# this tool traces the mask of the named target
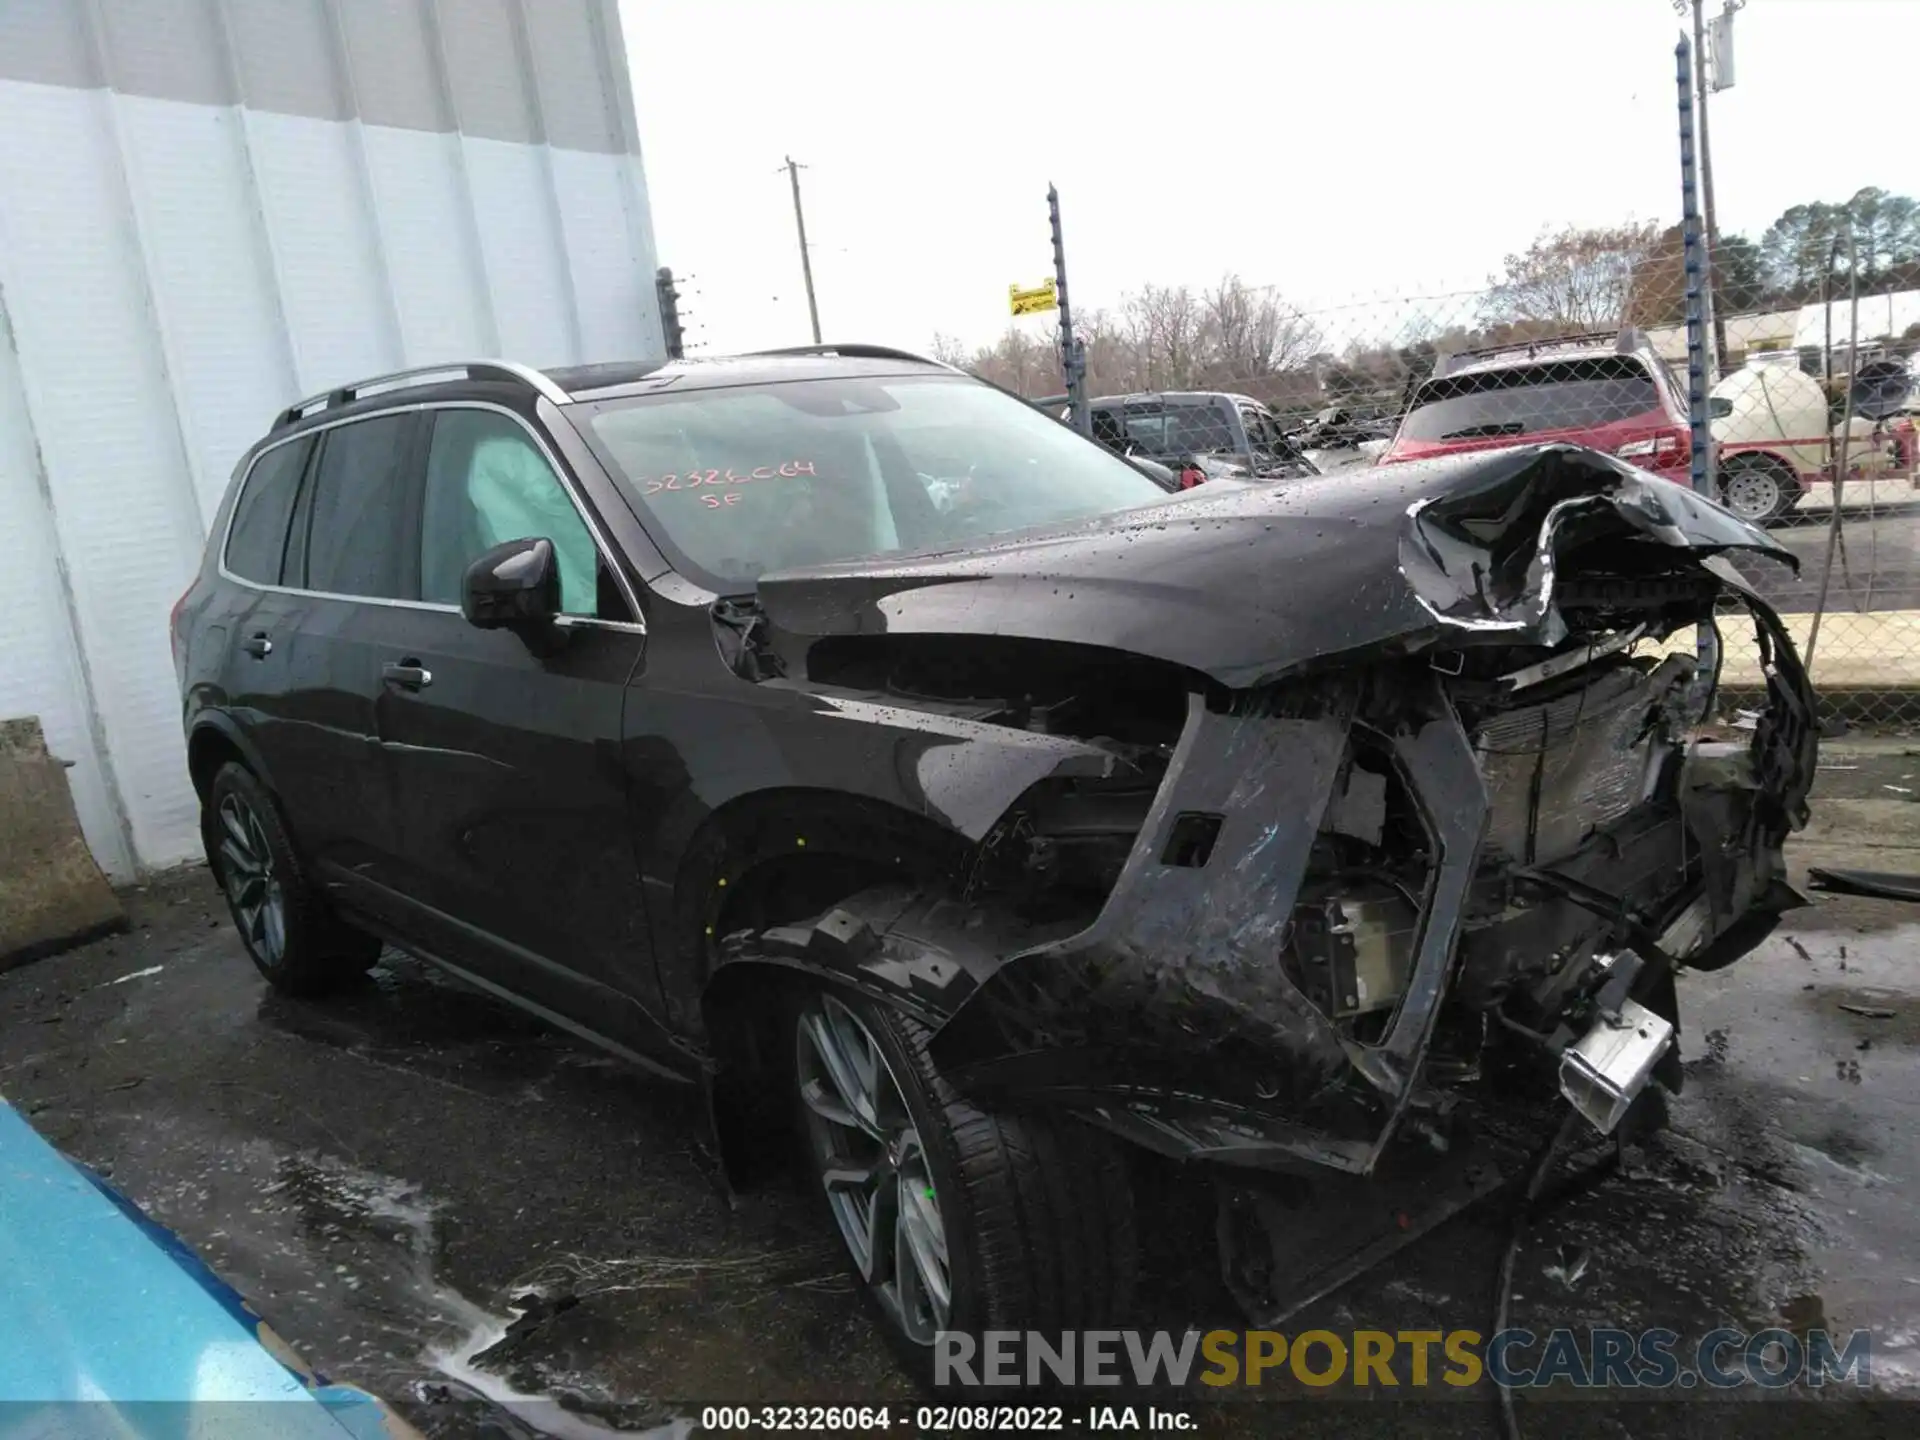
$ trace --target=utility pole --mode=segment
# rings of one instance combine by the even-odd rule
[[[798,171],[801,167],[789,155],[785,162],[791,185],[796,227],[813,340],[815,344],[821,343],[821,334],[802,207]]]
[[[1712,497],[1716,489],[1715,460],[1708,401],[1712,382],[1712,359],[1709,340],[1709,296],[1705,228],[1701,211],[1697,147],[1697,96],[1692,83],[1696,74],[1691,44],[1684,31],[1675,45],[1675,71],[1681,164],[1683,264],[1685,287],[1690,435],[1690,479],[1696,492]]]
[[[1681,165],[1683,264],[1686,280],[1686,319],[1690,448],[1690,478],[1695,491],[1713,498],[1717,487],[1709,399],[1714,365],[1710,349],[1708,315],[1710,309],[1705,228],[1699,202],[1699,177],[1696,162],[1696,55],[1684,30],[1674,48]],[[1711,617],[1696,626],[1696,672],[1693,692],[1704,718],[1720,663],[1719,635]]]
[[[1059,202],[1056,188],[1049,183],[1048,197],[1059,321],[1061,364],[1067,390],[1073,427],[1084,435],[1091,436],[1091,418],[1085,388],[1085,356],[1083,344],[1074,337],[1069,297]]]

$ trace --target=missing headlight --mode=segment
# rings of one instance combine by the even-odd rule
[[[1284,958],[1294,979],[1311,1001],[1332,1019],[1345,1020],[1394,1009],[1405,992],[1418,936],[1418,912],[1412,900],[1395,884],[1357,877],[1332,881],[1304,896],[1294,911]]]

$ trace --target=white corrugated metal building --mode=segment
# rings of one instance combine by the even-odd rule
[[[53,753],[67,759],[84,832],[102,866],[118,878],[198,854],[195,800],[186,775],[166,623],[236,459],[291,400],[345,380],[446,359],[501,355],[539,365],[661,355],[652,229],[615,0],[0,0],[0,627],[0,716],[39,715]]]

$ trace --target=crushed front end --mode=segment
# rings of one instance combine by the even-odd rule
[[[1086,923],[1036,922],[1035,941],[1001,957],[935,1035],[934,1057],[955,1083],[985,1094],[1068,1106],[1165,1155],[1265,1169],[1374,1173],[1397,1137],[1425,1136],[1441,1147],[1456,1111],[1493,1090],[1562,1091],[1600,1130],[1611,1130],[1655,1074],[1677,1086],[1675,970],[1722,967],[1749,951],[1798,899],[1784,880],[1783,841],[1804,822],[1817,745],[1812,691],[1784,626],[1726,558],[1729,551],[1784,552],[1718,507],[1589,451],[1544,446],[1478,459],[1393,512],[1394,589],[1368,581],[1347,602],[1378,611],[1326,629],[1366,632],[1368,643],[1292,658],[1243,685],[1196,684],[1171,751],[1102,782],[1049,781],[1024,798],[979,847],[968,898],[1042,917],[1070,892],[1103,896]],[[1703,725],[1715,676],[1699,673],[1694,627],[1719,623],[1735,644],[1745,614],[1767,689],[1754,728],[1726,741]],[[1378,503],[1360,480],[1348,504]]]

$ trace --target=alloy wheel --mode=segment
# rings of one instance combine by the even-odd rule
[[[285,893],[263,829],[252,807],[238,794],[223,795],[217,810],[222,883],[236,924],[248,946],[264,964],[278,964],[284,956],[286,943]]]
[[[1726,475],[1723,490],[1727,507],[1743,519],[1756,523],[1772,517],[1781,500],[1781,486],[1777,478],[1767,470],[1759,467],[1742,467]]]
[[[945,1229],[927,1156],[896,1079],[871,1030],[847,1006],[831,996],[819,996],[802,1011],[797,1028],[798,1079],[818,1172],[837,1225],[861,1276],[909,1342],[928,1346],[951,1317],[951,1273]]]

